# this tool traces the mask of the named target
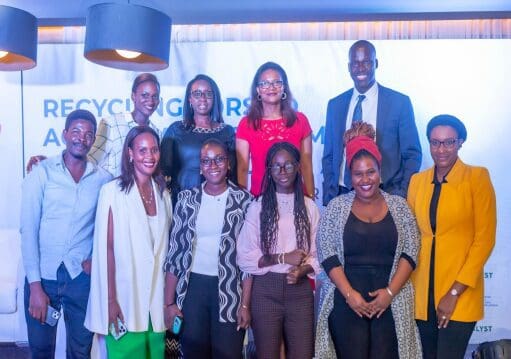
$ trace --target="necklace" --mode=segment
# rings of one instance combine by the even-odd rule
[[[149,194],[148,196],[144,195],[144,194],[141,187],[140,187],[137,182],[137,186],[142,199],[145,205],[150,206],[154,201],[154,196],[152,186],[150,187]]]
[[[203,189],[204,193],[211,197],[216,201],[220,201],[222,197],[228,189],[228,188],[227,184],[219,190],[216,190],[212,191],[206,187],[207,183],[203,186]]]
[[[226,126],[224,125],[226,124],[222,123],[216,127],[207,128],[205,127],[194,127],[192,130],[192,132],[199,133],[215,133],[220,131]]]

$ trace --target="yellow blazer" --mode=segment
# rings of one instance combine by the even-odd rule
[[[442,186],[438,205],[436,227],[434,281],[435,307],[437,307],[440,300],[450,289],[453,283],[457,281],[468,286],[464,293],[460,296],[453,314],[451,318],[456,321],[467,322],[477,321],[483,318],[483,292],[484,286],[483,267],[495,244],[496,224],[496,203],[494,190],[486,168],[466,165],[458,158]],[[434,167],[412,176],[408,192],[408,202],[416,216],[421,235],[421,247],[417,267],[412,276],[415,292],[415,319],[427,320],[427,306],[431,250],[433,235],[430,222],[429,209],[434,187],[433,181]]]

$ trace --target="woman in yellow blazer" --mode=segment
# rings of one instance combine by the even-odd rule
[[[483,318],[483,267],[491,252],[495,242],[496,224],[496,206],[494,190],[486,168],[466,165],[458,158],[458,151],[466,140],[467,134],[466,128],[458,118],[450,115],[439,115],[430,120],[427,126],[427,134],[434,166],[413,176],[410,183],[408,194],[408,202],[416,216],[421,235],[421,247],[417,267],[412,276],[415,292],[415,313],[423,347],[424,358],[463,358],[469,340],[476,322]]]

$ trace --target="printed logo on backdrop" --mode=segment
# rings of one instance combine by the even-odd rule
[[[61,130],[64,125],[64,118],[71,112],[76,109],[83,109],[91,111],[98,119],[110,116],[116,113],[127,112],[131,112],[133,107],[132,101],[128,98],[98,99],[93,98],[73,99],[68,98],[66,99],[43,99],[43,114],[44,118],[58,120],[59,122],[48,129],[42,141],[42,146],[46,147],[53,145],[58,147],[62,145]],[[250,102],[250,98],[227,97],[224,101],[224,115],[226,122],[236,127],[241,117],[245,115],[248,109]],[[163,99],[152,117],[166,118],[170,118],[170,122],[163,127],[161,131],[165,131],[169,124],[181,118],[183,114],[183,99],[174,97],[167,100]],[[323,144],[324,142],[324,126],[321,126],[317,132],[313,132],[312,137],[313,142]],[[298,110],[298,103],[293,99],[293,107]]]
[[[490,292],[487,288],[491,286],[491,282],[494,276],[494,272],[484,272],[485,288],[486,288],[485,293],[484,302],[485,308],[496,307],[500,306],[496,302],[492,301],[492,295],[491,297]]]

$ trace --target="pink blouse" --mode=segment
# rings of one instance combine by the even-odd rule
[[[245,140],[249,143],[249,147],[252,169],[250,191],[254,196],[258,196],[261,192],[261,188],[265,170],[265,161],[267,153],[271,146],[278,142],[288,142],[292,144],[299,150],[301,150],[301,142],[313,132],[306,116],[300,112],[296,112],[297,118],[296,122],[289,128],[285,125],[286,121],[283,118],[274,120],[261,119],[261,128],[255,131],[249,123],[247,117],[242,118],[237,128],[236,134],[236,138]]]
[[[269,272],[286,273],[294,266],[287,264],[278,264],[261,268],[258,265],[259,260],[263,255],[260,244],[260,222],[261,198],[251,203],[248,209],[243,226],[237,240],[237,259],[238,265],[242,271],[255,275],[263,275]],[[297,248],[296,232],[295,228],[293,211],[294,207],[294,193],[288,194],[277,193],[278,208],[279,214],[277,241],[275,253],[287,253],[292,251]],[[319,210],[314,201],[305,196],[305,202],[310,222],[310,230],[311,240],[309,256],[305,263],[311,265],[315,273],[308,274],[311,278],[321,270],[317,259],[316,244],[316,234],[320,216]]]

